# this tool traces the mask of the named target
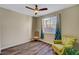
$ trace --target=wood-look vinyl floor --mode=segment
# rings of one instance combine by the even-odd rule
[[[52,46],[48,44],[40,41],[32,41],[27,43],[26,43],[13,47],[5,49],[1,51],[2,55],[55,55],[55,54],[52,49],[51,47]]]

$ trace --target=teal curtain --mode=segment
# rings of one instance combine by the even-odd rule
[[[62,39],[61,34],[61,14],[59,14],[57,19],[56,30],[55,36],[55,40],[61,40]]]
[[[41,21],[41,39],[44,39],[44,35],[42,27],[42,19]]]
[[[41,39],[44,39],[44,34],[42,28],[41,31]]]

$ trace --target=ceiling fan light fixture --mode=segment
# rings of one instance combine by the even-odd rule
[[[34,10],[35,15],[37,15],[38,11],[39,10]]]
[[[37,13],[34,14],[37,15]]]
[[[38,10],[33,11],[36,13],[38,13]]]

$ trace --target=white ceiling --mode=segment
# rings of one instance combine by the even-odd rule
[[[0,8],[1,7],[14,11],[24,14],[32,16],[36,16],[35,15],[33,11],[26,8],[24,7],[27,6],[34,8],[36,6],[33,4],[0,4]],[[38,7],[41,8],[49,8],[47,9],[49,10],[45,11],[38,12],[37,16],[40,16],[48,14],[52,12],[53,12],[66,8],[68,8],[75,5],[73,4],[38,4]]]

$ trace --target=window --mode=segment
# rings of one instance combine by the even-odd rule
[[[54,17],[50,17],[42,19],[42,23],[43,27],[42,25],[43,28],[43,32],[46,33],[55,34],[56,29],[57,17],[58,16],[52,16]]]

